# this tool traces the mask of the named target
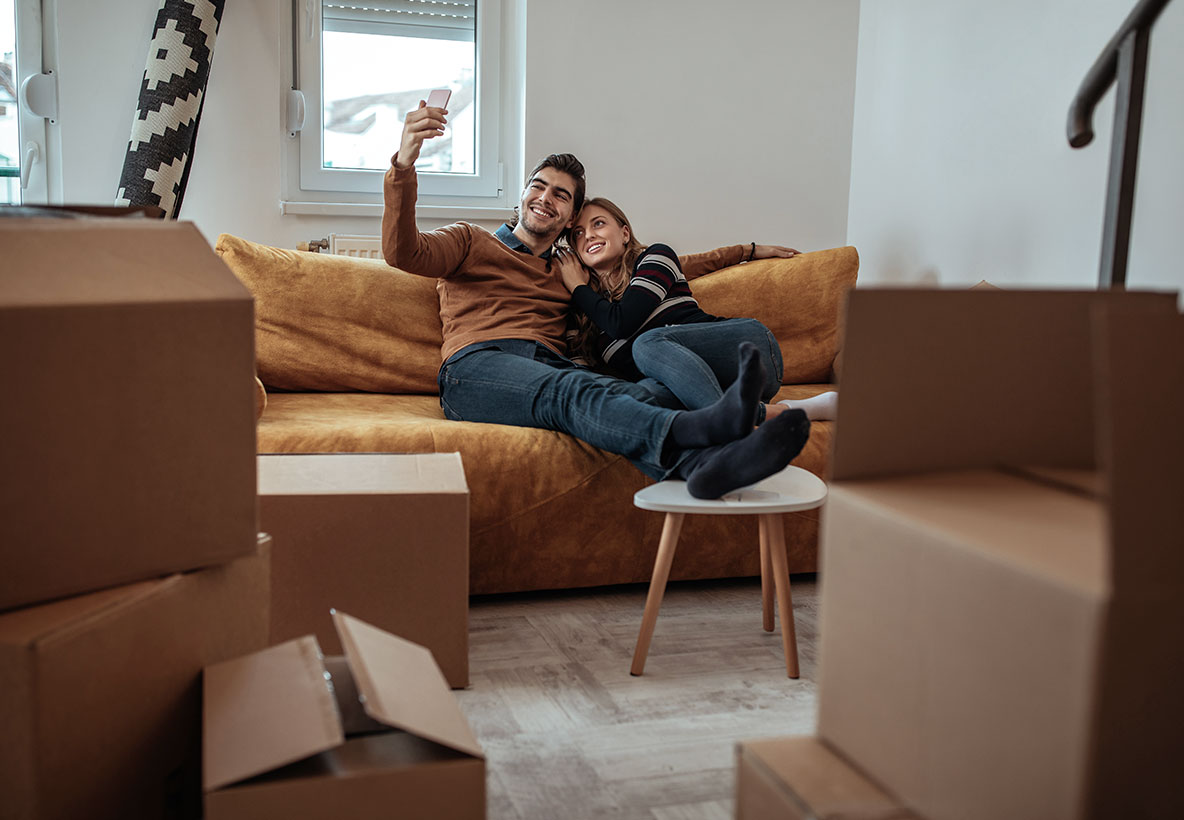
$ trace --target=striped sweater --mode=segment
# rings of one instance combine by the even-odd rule
[[[572,304],[591,319],[598,331],[595,347],[601,361],[622,375],[636,379],[642,377],[632,358],[632,345],[637,336],[652,328],[671,325],[717,321],[721,318],[704,313],[692,294],[688,279],[739,263],[744,257],[745,246],[731,246],[706,253],[681,258],[667,245],[655,244],[648,247],[636,261],[631,279],[618,301],[606,299],[587,285],[578,286],[572,294]]]

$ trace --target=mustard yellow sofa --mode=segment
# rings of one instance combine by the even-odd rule
[[[435,282],[390,267],[380,261],[278,249],[224,234],[216,242],[216,252],[255,295],[257,372],[259,396],[258,449],[261,453],[379,452],[460,452],[470,490],[470,591],[474,594],[582,587],[649,581],[664,515],[634,508],[632,494],[651,481],[624,459],[553,431],[445,420],[439,405],[435,378],[440,362],[441,331]],[[858,254],[848,247],[738,265],[695,280],[693,288],[704,309],[716,315],[754,317],[765,323],[779,339],[785,363],[785,383],[778,398],[807,397],[833,386],[842,296],[857,280]],[[748,517],[690,516],[685,523],[671,578],[702,579],[759,575],[756,522]],[[785,515],[785,530],[791,573],[816,570],[818,515],[813,511]],[[822,476],[830,448],[831,423],[818,422],[795,464]]]

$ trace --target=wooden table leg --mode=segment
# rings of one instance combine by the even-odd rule
[[[774,583],[770,552],[768,546],[767,524],[764,516],[758,516],[760,552],[762,604],[763,628],[765,632],[773,632],[775,627],[773,609]]]
[[[782,519],[781,514],[761,515],[762,531],[772,561],[782,633],[782,639],[788,678],[798,678],[799,674],[795,626],[793,613]]]
[[[685,514],[681,513],[667,513],[663,527],[652,577],[631,669],[631,675],[642,676],[655,625]]]

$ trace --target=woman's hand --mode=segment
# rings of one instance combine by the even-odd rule
[[[753,251],[752,259],[779,258],[789,258],[802,253],[795,249],[783,246],[775,245],[764,245],[756,244]]]
[[[552,253],[558,265],[563,284],[572,293],[578,286],[587,284],[589,280],[588,273],[575,253],[566,249],[557,249]]]

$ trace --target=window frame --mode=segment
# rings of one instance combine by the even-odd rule
[[[57,120],[34,115],[23,102],[21,88],[30,76],[43,73],[54,74],[53,68],[46,64],[44,44],[44,24],[40,0],[14,0],[16,43],[16,60],[14,83],[17,90],[18,152],[20,167],[23,172],[30,143],[36,144],[38,155],[28,173],[28,185],[20,189],[21,203],[27,205],[50,205],[51,176],[56,175],[56,145],[51,147],[50,138],[57,135],[51,132],[50,126],[57,126]]]
[[[305,121],[299,131],[284,131],[288,201],[281,201],[282,213],[318,213],[359,214],[381,206],[382,177],[386,170],[328,169],[321,167],[323,140],[323,107],[321,97],[322,27],[321,0],[294,0],[289,77],[297,80],[291,85],[303,95]],[[502,103],[505,96],[503,62],[514,46],[503,34],[503,7],[512,7],[516,0],[477,0],[475,101],[478,132],[477,173],[473,175],[419,172],[420,203],[456,211],[504,210],[507,206],[504,187],[506,152],[521,129],[511,130],[516,111]]]

